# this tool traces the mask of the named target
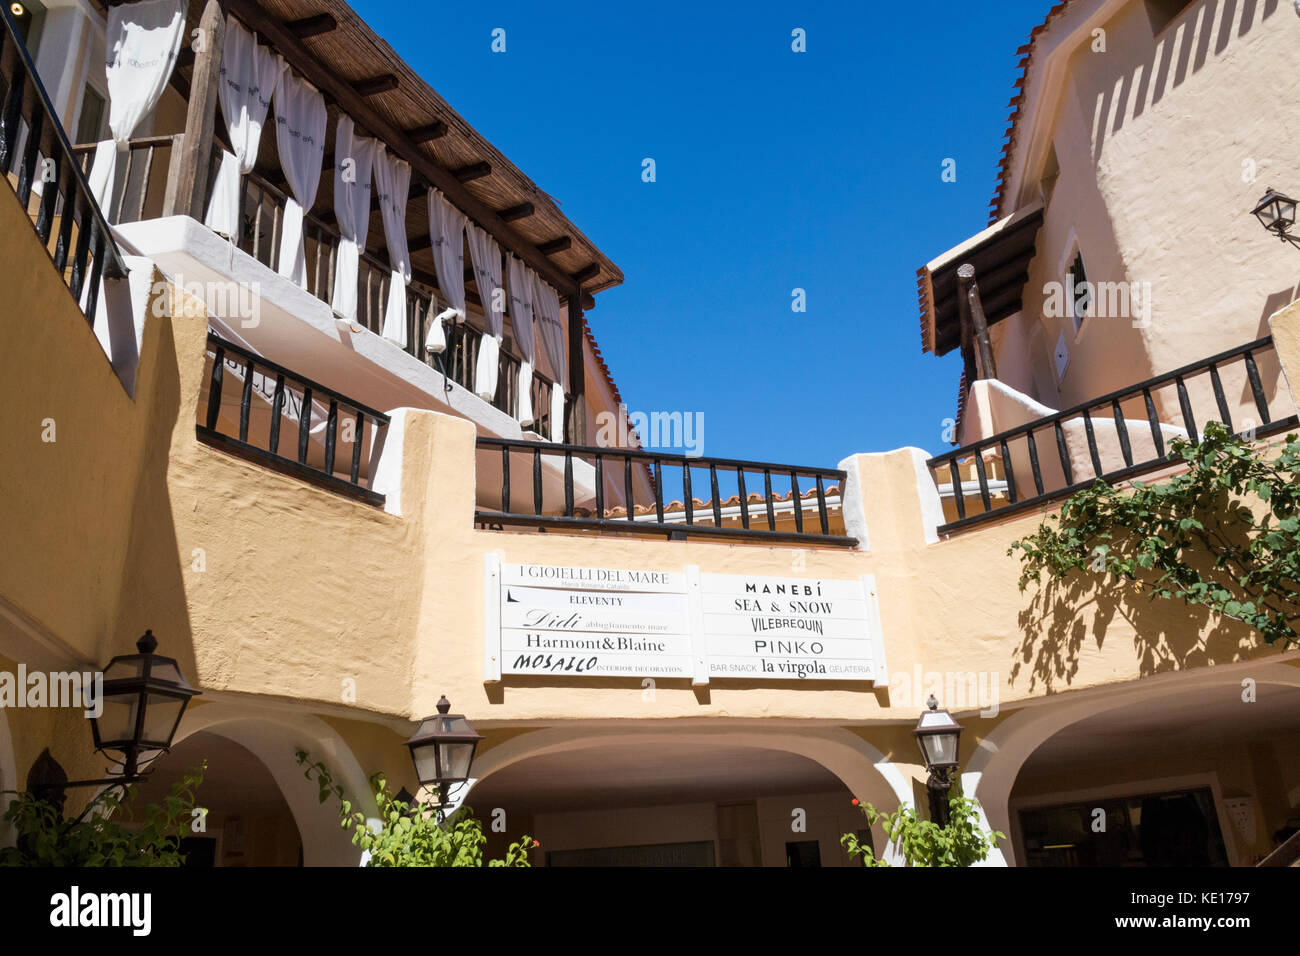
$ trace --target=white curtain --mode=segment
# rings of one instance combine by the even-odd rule
[[[449,318],[460,324],[466,320],[466,304],[464,286],[464,234],[467,217],[449,203],[439,190],[431,188],[428,193],[429,227],[437,279],[441,292],[449,307],[431,318],[426,334],[426,352],[442,353],[446,346],[444,323]]]
[[[239,211],[242,179],[254,166],[266,117],[271,100],[285,67],[283,59],[268,48],[258,44],[256,35],[228,16],[218,86],[218,97],[233,152],[223,151],[204,223],[217,233],[235,238],[239,232]]]
[[[534,310],[543,347],[555,378],[551,396],[551,440],[562,441],[564,436],[564,418],[565,396],[568,389],[568,369],[566,361],[566,341],[558,294],[543,280],[534,274]]]
[[[379,145],[376,140],[356,135],[353,121],[347,115],[340,115],[337,123],[334,162],[334,208],[341,237],[337,251],[332,298],[332,308],[336,315],[350,322],[356,321],[359,265],[359,252],[366,244],[370,222],[372,168]]]
[[[411,276],[405,221],[411,174],[410,164],[384,150],[379,150],[374,162],[374,173],[390,266],[392,272],[382,332],[383,337],[405,349],[408,343],[406,286]]]
[[[523,427],[531,426],[535,419],[531,397],[535,361],[534,306],[535,273],[513,254],[508,258],[507,277],[510,303],[509,312],[515,340],[520,350],[521,360],[517,391],[517,419]]]
[[[278,265],[279,274],[294,281],[303,289],[307,287],[303,222],[305,213],[314,203],[322,171],[327,115],[323,97],[310,83],[286,70],[280,80],[274,96],[276,119],[277,146],[282,169],[292,194],[287,200],[282,223]]]
[[[493,400],[497,387],[499,353],[503,335],[503,318],[504,298],[502,282],[502,260],[499,246],[486,231],[470,223],[467,231],[476,284],[484,312],[487,329],[482,339],[477,360],[474,383],[475,393],[489,403]]]
[[[180,0],[141,0],[133,3],[109,7],[107,16],[106,77],[109,96],[109,123],[112,139],[98,144],[89,179],[90,189],[101,206],[110,198],[115,181],[119,152],[125,152],[129,141],[139,124],[157,105],[174,67],[184,35],[185,19]]]

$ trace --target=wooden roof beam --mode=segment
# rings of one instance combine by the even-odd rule
[[[324,93],[332,94],[352,118],[408,162],[446,195],[449,201],[532,267],[564,296],[577,290],[576,284],[553,262],[537,251],[536,246],[506,224],[480,199],[467,190],[457,177],[422,151],[399,129],[381,115],[347,83],[322,64],[284,24],[272,16],[255,0],[227,0],[227,7],[251,29],[262,35],[278,49],[304,77]]]
[[[448,133],[448,127],[441,120],[422,126],[409,129],[405,131],[412,143],[421,144],[440,138]]]
[[[285,26],[300,40],[324,34],[337,29],[337,23],[334,17],[326,12],[318,15],[308,17],[288,22]]]
[[[369,97],[396,89],[399,84],[398,76],[390,73],[356,81],[351,84],[356,94],[362,97]]]
[[[593,262],[583,268],[582,269],[570,274],[569,278],[576,284],[580,284],[588,281],[599,275],[601,268],[599,264]]]
[[[525,202],[505,209],[498,210],[497,214],[504,222],[513,222],[533,215],[535,211],[533,204],[529,202]]]
[[[492,169],[488,162],[480,162],[473,164],[461,167],[452,171],[452,175],[461,183],[467,183],[491,175]]]
[[[539,252],[546,256],[550,256],[563,251],[570,249],[572,245],[571,237],[566,235],[542,243],[537,246]]]

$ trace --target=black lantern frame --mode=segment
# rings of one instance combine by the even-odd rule
[[[187,682],[175,659],[155,654],[157,640],[150,629],[136,643],[137,653],[114,656],[104,668],[99,715],[90,719],[95,750],[108,756],[121,767],[121,773],[100,779],[69,781],[63,769],[46,748],[28,774],[28,789],[61,807],[66,799],[65,790],[74,787],[122,787],[143,780],[147,773],[141,769],[141,755],[150,754],[149,760],[168,751],[190,699],[202,693]],[[109,736],[107,727],[101,724],[110,708],[126,708],[128,733]],[[168,714],[163,728],[149,720],[150,708],[175,706],[175,715]],[[124,672],[124,677],[112,676]]]
[[[963,729],[947,710],[938,710],[938,700],[931,694],[927,701],[927,711],[922,713],[913,734],[917,741],[928,773],[927,785],[932,820],[941,826],[947,826],[949,821],[948,805],[949,793],[957,770],[960,764],[960,737]],[[951,746],[936,750],[934,743],[942,737],[951,737]],[[941,750],[950,750],[951,759],[935,759],[935,754]]]
[[[1290,233],[1296,221],[1297,207],[1297,200],[1278,192],[1270,187],[1252,210],[1252,213],[1266,229],[1281,240],[1300,247],[1300,239]]]
[[[406,744],[410,750],[419,783],[435,795],[427,804],[441,813],[451,805],[451,788],[468,781],[478,743],[484,738],[470,724],[463,714],[449,714],[451,705],[444,694],[437,704],[437,714],[424,719]],[[468,746],[468,755],[464,750]]]
[[[137,653],[115,656],[104,669],[101,715],[91,719],[95,749],[103,753],[118,752],[122,754],[123,779],[129,781],[139,780],[139,759],[143,753],[167,753],[190,699],[200,693],[185,680],[175,659],[156,654],[157,641],[150,629],[136,642]],[[105,713],[110,706],[128,708],[130,734],[106,738],[103,722]],[[151,707],[175,705],[174,717],[169,714],[163,728],[149,720]],[[123,671],[129,676],[109,677],[114,673]]]

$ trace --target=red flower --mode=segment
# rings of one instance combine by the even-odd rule
[[[540,846],[540,841],[539,841],[535,839],[533,841],[533,847],[537,847]]]
[[[852,805],[857,806],[859,805],[859,801],[857,798],[853,798],[851,802],[852,802]]]

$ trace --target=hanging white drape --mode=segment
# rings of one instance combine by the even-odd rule
[[[410,164],[382,149],[375,156],[374,174],[389,260],[392,271],[382,331],[383,336],[405,350],[408,343],[406,286],[411,277],[405,221],[411,174]]]
[[[274,95],[277,143],[281,166],[292,195],[287,198],[282,224],[277,272],[303,288],[307,287],[303,222],[305,213],[314,203],[322,170],[326,127],[326,109],[323,97],[310,83],[286,70],[281,77]]]
[[[486,231],[472,223],[466,228],[478,292],[481,300],[487,328],[481,342],[475,371],[474,392],[489,403],[493,400],[497,387],[499,353],[503,335],[504,290],[502,284],[502,260],[499,246]]]
[[[535,274],[516,256],[510,254],[507,265],[507,277],[509,296],[509,313],[516,343],[520,349],[521,363],[519,371],[517,393],[517,419],[523,427],[531,426],[535,419],[531,398],[535,361],[534,310]]]
[[[466,320],[466,303],[464,287],[464,236],[466,217],[437,190],[431,188],[427,196],[430,233],[437,280],[444,299],[448,302],[448,308],[430,319],[426,335],[425,350],[431,353],[442,353],[446,346],[444,323],[448,318],[460,324]]]
[[[332,307],[335,314],[352,323],[357,316],[359,252],[366,244],[370,222],[372,168],[379,145],[376,140],[355,135],[354,122],[347,115],[340,115],[337,123],[334,162],[334,209],[341,237],[336,255]]]
[[[237,236],[239,231],[239,211],[242,179],[254,166],[266,117],[272,98],[285,67],[283,59],[268,48],[258,44],[256,36],[233,18],[227,17],[226,28],[218,86],[218,97],[233,152],[223,150],[204,222],[217,233],[231,237]]]
[[[140,0],[138,2],[109,7],[107,16],[106,77],[109,96],[109,123],[112,139],[98,143],[89,179],[90,189],[101,206],[110,198],[115,179],[119,152],[125,152],[129,141],[139,124],[157,105],[174,67],[184,34],[185,19],[180,0]]]
[[[566,340],[558,295],[551,286],[534,273],[534,311],[539,335],[555,380],[551,395],[550,426],[552,441],[563,441],[565,397],[568,387],[568,369],[566,359]]]

